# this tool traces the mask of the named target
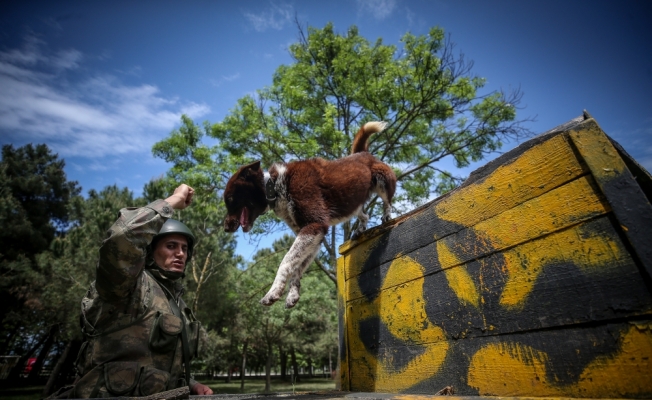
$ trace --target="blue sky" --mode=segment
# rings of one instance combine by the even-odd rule
[[[146,181],[166,173],[168,164],[151,156],[151,146],[176,127],[183,112],[197,121],[219,122],[236,105],[236,100],[269,84],[277,66],[291,62],[286,48],[298,39],[294,16],[305,26],[323,27],[329,20],[340,33],[355,24],[370,42],[380,38],[395,45],[404,33],[426,34],[431,26],[442,26],[450,35],[458,50],[475,63],[472,72],[487,79],[486,91],[520,87],[524,93],[520,117],[537,116],[527,127],[539,134],[589,110],[604,130],[650,171],[652,167],[652,51],[652,1],[474,1],[384,0],[278,1],[260,0],[222,1],[4,1],[0,6],[0,144],[46,143],[66,161],[67,178],[78,181],[85,192],[111,185],[126,186],[139,196]],[[465,175],[488,160],[456,173]],[[515,143],[501,149],[509,150]]]

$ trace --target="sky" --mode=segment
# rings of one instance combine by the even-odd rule
[[[115,184],[140,195],[146,182],[165,174],[170,165],[152,155],[151,146],[169,135],[185,113],[197,122],[220,122],[242,97],[271,84],[272,75],[279,66],[292,63],[287,48],[299,38],[295,17],[303,27],[323,28],[329,21],[340,34],[353,25],[372,43],[381,38],[385,44],[399,44],[400,37],[408,32],[417,35],[426,34],[433,25],[445,29],[458,51],[474,62],[473,73],[488,80],[482,93],[520,88],[523,96],[518,118],[536,118],[525,126],[539,134],[589,111],[606,133],[622,145],[647,171],[652,171],[652,27],[652,1],[637,1],[407,0],[328,0],[152,1],[21,1],[5,0],[0,3],[0,144],[22,145],[44,143],[65,160],[68,180],[77,180],[85,193]],[[239,238],[238,252],[249,259],[252,250]],[[497,154],[455,174],[467,175]],[[508,143],[501,151],[509,151],[518,143]]]

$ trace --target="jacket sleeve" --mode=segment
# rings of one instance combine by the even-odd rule
[[[146,253],[147,247],[158,232],[166,220],[172,216],[173,209],[165,200],[157,200],[141,208],[125,208],[120,211],[118,219],[111,227],[108,232],[108,236],[103,242],[100,248],[100,256],[97,268],[95,285],[100,297],[106,300],[121,300],[133,289],[140,274],[145,266]]]

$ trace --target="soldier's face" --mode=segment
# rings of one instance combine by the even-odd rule
[[[185,236],[178,234],[171,234],[165,236],[159,240],[154,250],[153,257],[156,264],[164,270],[175,272],[184,272],[186,262],[188,255],[188,244]]]

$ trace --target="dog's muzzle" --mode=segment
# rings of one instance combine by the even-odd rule
[[[227,218],[224,222],[224,228],[225,232],[229,232],[230,233],[235,232],[239,228],[240,224],[237,218],[233,217],[229,217],[231,218]]]

